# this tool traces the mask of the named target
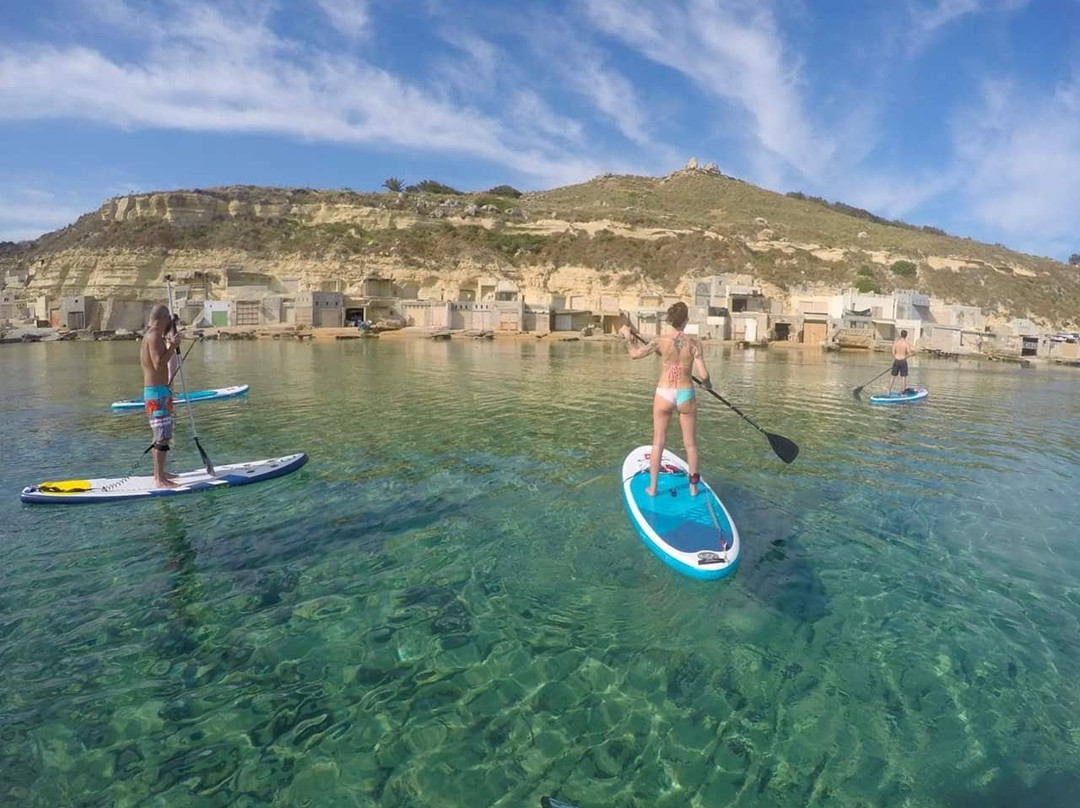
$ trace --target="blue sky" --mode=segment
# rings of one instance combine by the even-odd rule
[[[30,238],[71,221],[110,196],[135,191],[244,183],[376,190],[387,176],[434,178],[468,190],[507,182],[531,190],[580,181],[604,172],[664,175],[692,156],[772,190],[800,190],[957,233],[1063,259],[1080,247],[1080,0],[565,0],[467,2],[453,0],[0,0],[0,239]]]

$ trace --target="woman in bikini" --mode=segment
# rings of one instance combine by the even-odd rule
[[[657,337],[640,347],[629,344],[629,354],[632,359],[638,359],[655,353],[661,356],[663,364],[653,404],[653,419],[654,431],[650,465],[651,483],[646,493],[655,497],[662,456],[671,415],[678,410],[690,476],[690,490],[692,495],[697,495],[700,478],[698,471],[698,453],[695,433],[697,405],[692,374],[695,370],[703,387],[712,390],[712,384],[704,362],[701,341],[696,337],[687,335],[682,331],[688,320],[688,309],[685,303],[677,302],[668,309],[666,321],[674,328],[674,332]],[[624,325],[620,330],[620,335],[629,340],[632,333],[628,325]]]

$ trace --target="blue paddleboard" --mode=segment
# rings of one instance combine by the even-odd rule
[[[874,404],[902,404],[920,402],[928,397],[928,391],[924,388],[908,388],[901,392],[877,394],[870,397],[869,401]]]
[[[174,405],[192,403],[199,403],[234,398],[246,394],[250,386],[245,384],[209,390],[192,392],[186,396],[182,394],[175,396],[173,400]],[[141,399],[131,399],[113,402],[111,406],[114,411],[122,411],[145,410],[145,401]]]
[[[739,534],[727,509],[704,480],[698,486],[698,496],[691,496],[689,488],[689,468],[683,460],[667,450],[663,451],[657,496],[651,497],[646,493],[650,480],[649,469],[652,446],[641,446],[631,452],[624,461],[622,472],[624,500],[631,520],[645,544],[666,563],[684,575],[699,579],[718,579],[730,574],[737,566],[740,548]]]

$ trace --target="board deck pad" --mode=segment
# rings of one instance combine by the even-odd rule
[[[928,398],[928,391],[924,388],[909,388],[902,392],[875,394],[870,397],[870,402],[877,404],[891,404],[914,403]]]
[[[627,457],[623,467],[624,497],[628,512],[643,541],[664,561],[685,575],[697,578],[719,578],[731,572],[737,563],[739,551],[738,532],[725,506],[704,480],[699,484],[697,497],[690,494],[689,470],[684,461],[666,450],[663,455],[656,496],[651,497],[645,492],[649,485],[648,457],[652,447],[638,447]]]
[[[174,397],[173,405],[181,405],[190,403],[200,403],[234,398],[245,394],[250,390],[250,385],[244,384],[215,389],[192,392],[186,396],[182,394]],[[112,403],[111,408],[118,411],[128,411],[137,410],[141,411],[145,409],[145,402],[142,398],[122,400]]]
[[[647,472],[635,476],[631,481],[631,490],[646,521],[666,543],[684,552],[712,551],[725,548],[731,541],[731,529],[724,516],[718,513],[721,530],[719,535],[711,520],[706,503],[710,496],[714,501],[714,508],[717,500],[714,494],[700,486],[698,496],[692,498],[689,488],[689,476],[684,473],[662,472],[658,479],[658,493],[654,498],[645,493],[649,483],[649,476]],[[722,533],[725,547],[720,549],[720,537]]]
[[[309,459],[304,452],[276,458],[217,466],[212,477],[202,469],[177,474],[177,488],[157,488],[152,476],[133,476],[118,478],[104,478],[50,482],[24,488],[19,496],[23,502],[34,504],[79,504],[175,496],[218,488],[245,485],[264,481],[288,474],[302,467]]]

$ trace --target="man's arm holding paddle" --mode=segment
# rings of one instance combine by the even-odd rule
[[[171,389],[182,360],[180,343],[181,339],[179,328],[179,320],[178,315],[172,315],[171,327],[168,335],[166,344],[169,367],[169,378],[168,385]]]
[[[149,359],[154,370],[159,371],[164,368],[169,366],[169,363],[175,354],[175,345],[173,341],[171,333],[168,335],[162,335],[155,333],[149,337],[148,351]]]

